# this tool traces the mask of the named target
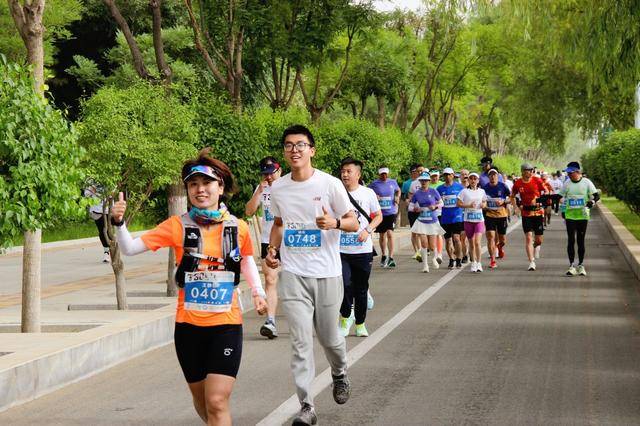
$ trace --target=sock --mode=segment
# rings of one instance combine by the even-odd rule
[[[271,316],[268,316],[267,318],[267,322],[270,322],[275,325],[275,317]]]

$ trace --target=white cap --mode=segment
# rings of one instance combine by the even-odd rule
[[[479,177],[478,173],[475,172],[471,172],[469,175],[469,177],[474,176],[479,178]]]
[[[431,170],[430,173],[431,176],[437,175],[438,177],[440,174],[441,173],[437,170]]]
[[[378,170],[378,174],[382,174],[384,173],[389,174],[389,168],[385,167],[383,167]]]
[[[418,180],[430,180],[430,176],[428,172],[423,172],[420,176],[419,174]]]
[[[447,167],[443,169],[442,174],[454,174],[454,170],[452,168],[448,167]]]
[[[490,175],[488,174],[494,173],[499,174],[499,172],[494,168],[493,168],[489,170],[487,174]]]

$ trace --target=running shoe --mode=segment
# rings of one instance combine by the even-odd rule
[[[333,397],[335,402],[339,404],[343,404],[347,402],[350,396],[350,382],[346,374],[340,376],[336,376],[332,375],[333,383]]]
[[[369,290],[367,293],[367,310],[372,310],[374,307],[374,299],[371,294]]]
[[[437,257],[435,258],[438,264],[438,265],[442,264],[443,260],[441,255],[437,255],[439,256],[435,256]]]
[[[471,265],[470,268],[470,272],[475,273],[477,269],[476,268],[476,262],[472,261],[470,265]]]
[[[110,257],[110,253],[108,252],[104,252],[103,258],[102,261],[104,263],[110,263],[111,259]]]
[[[429,267],[428,261],[426,259],[423,263],[422,272],[426,273],[430,272]]]
[[[500,243],[499,243],[497,247],[498,247],[498,257],[499,259],[503,259],[505,256],[504,248],[504,244]]]
[[[385,268],[387,265],[387,256],[383,256],[385,255],[381,256],[380,267]]]
[[[541,246],[539,245],[534,247],[534,255],[536,259],[540,258],[540,256]]]
[[[568,276],[576,276],[578,273],[576,269],[572,264],[567,271],[566,274]]]
[[[493,269],[497,267],[497,263],[495,259],[492,259],[489,266],[491,270],[492,269]]]
[[[462,267],[462,263],[461,259],[456,259],[455,261],[455,265],[458,269]]]
[[[417,250],[412,257],[412,259],[415,259],[418,263],[422,262],[422,256],[420,252],[420,250]]]
[[[478,272],[483,272],[483,270],[481,262],[477,262],[476,264],[476,268],[475,272],[480,273]]]
[[[368,337],[369,335],[364,323],[362,324],[356,324],[355,330],[357,338],[358,337]]]
[[[466,255],[464,256],[463,257],[461,263],[464,264],[468,263],[468,256]]]
[[[266,320],[264,324],[261,326],[260,331],[260,335],[266,337],[271,340],[278,337],[278,335],[275,323],[270,320]]]
[[[454,263],[455,263],[454,259],[449,259],[448,269],[453,269],[454,267]]]
[[[432,265],[434,269],[439,269],[440,262],[438,262],[437,257],[433,257],[432,260]]]
[[[345,337],[349,336],[351,325],[352,327],[353,322],[352,317],[345,318],[341,316],[340,315],[339,324],[339,329],[341,334]]]
[[[578,275],[583,276],[587,276],[587,273],[583,265],[579,264],[581,265],[578,265],[577,270]]]
[[[528,271],[535,271],[536,269],[536,265],[535,261],[530,261],[528,268]]]
[[[389,257],[386,266],[388,268],[395,268],[397,266],[393,258]]]
[[[315,425],[317,422],[317,418],[314,407],[307,403],[303,403],[301,408],[294,418],[292,424],[294,426],[300,426]]]

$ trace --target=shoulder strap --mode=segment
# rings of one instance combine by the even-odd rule
[[[238,221],[235,216],[231,216],[231,218],[223,222],[222,242],[224,265],[226,270],[234,272],[234,285],[237,286],[240,280],[240,263],[242,258],[239,247],[238,238]]]
[[[350,201],[352,204],[367,220],[370,224],[372,222],[372,218],[367,214],[357,202],[348,191],[346,191]]]

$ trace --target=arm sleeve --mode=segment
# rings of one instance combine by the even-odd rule
[[[251,289],[252,296],[259,296],[265,299],[266,295],[264,289],[263,289],[258,269],[253,256],[244,256],[241,261],[241,272],[243,276],[249,285]]]
[[[132,256],[148,251],[149,249],[145,244],[142,238],[133,239],[125,224],[121,226],[116,228],[116,237],[122,253],[128,256]]]

